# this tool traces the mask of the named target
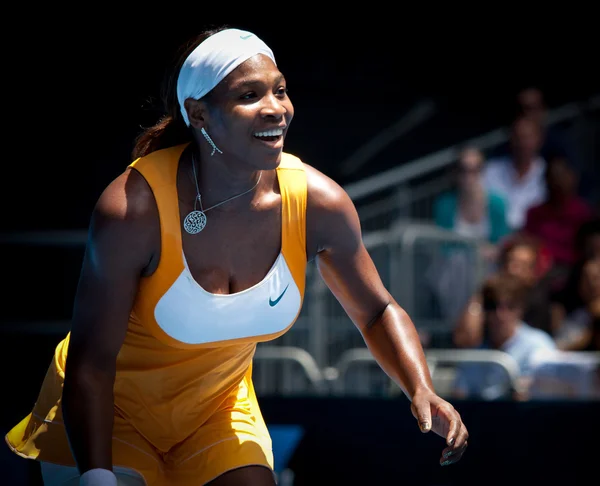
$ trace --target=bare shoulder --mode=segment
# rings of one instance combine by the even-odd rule
[[[123,257],[138,259],[147,263],[159,246],[160,231],[157,205],[152,190],[142,175],[134,169],[129,168],[109,183],[100,196],[93,210],[90,228],[90,241],[97,250],[116,251]]]
[[[351,200],[345,190],[334,180],[309,164],[304,163],[305,170],[307,178],[308,198],[308,204],[315,208],[317,207],[323,210],[338,211],[348,204],[353,205]]]
[[[116,221],[127,221],[135,224],[140,222],[149,220],[157,214],[157,208],[153,193],[150,187],[142,175],[134,169],[129,168],[109,183],[100,196],[94,209],[94,213],[100,216]]]
[[[150,265],[160,247],[160,235],[156,204],[151,189],[140,173],[129,168],[110,182],[99,197],[92,213],[87,243],[74,305],[72,321],[72,338],[69,350],[70,369],[83,363],[94,368],[110,370],[123,341],[128,324],[128,320],[141,276],[148,274]]]
[[[354,203],[341,185],[309,164],[304,163],[307,180],[307,241],[310,254],[327,249],[333,249],[342,245],[348,245],[355,248],[360,245],[361,237],[360,224]]]

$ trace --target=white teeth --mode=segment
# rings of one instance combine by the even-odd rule
[[[283,131],[283,129],[273,129],[275,130],[271,130],[262,132],[258,132],[253,135],[256,137],[267,137],[278,136],[282,135]]]

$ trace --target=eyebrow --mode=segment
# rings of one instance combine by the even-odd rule
[[[239,89],[251,86],[257,85],[264,84],[262,81],[258,80],[248,79],[250,80],[243,80],[233,86],[233,89]],[[281,84],[285,79],[284,75],[280,73],[280,75],[276,77],[273,83],[274,85]]]

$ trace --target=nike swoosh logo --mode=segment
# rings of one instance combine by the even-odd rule
[[[270,297],[269,300],[269,304],[272,308],[273,307],[278,304],[278,303],[281,299],[287,290],[288,286],[289,288],[289,283],[284,290],[279,296],[277,299],[273,300]]]
[[[249,35],[240,35],[240,37],[242,40],[246,40],[252,36],[252,34],[247,34]]]

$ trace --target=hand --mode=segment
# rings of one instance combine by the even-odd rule
[[[480,253],[483,259],[487,262],[493,263],[497,261],[499,252],[497,246],[487,243],[485,243],[480,246]]]
[[[423,433],[427,433],[431,430],[438,435],[446,440],[447,447],[443,449],[440,461],[440,465],[445,466],[455,463],[460,460],[465,451],[468,444],[467,440],[469,435],[466,427],[463,423],[459,413],[454,408],[451,404],[441,398],[432,392],[417,392],[413,397],[411,405],[411,409],[413,416],[417,419],[420,428]]]
[[[589,313],[590,313],[592,318],[596,318],[600,317],[600,297],[596,297],[587,305]]]

